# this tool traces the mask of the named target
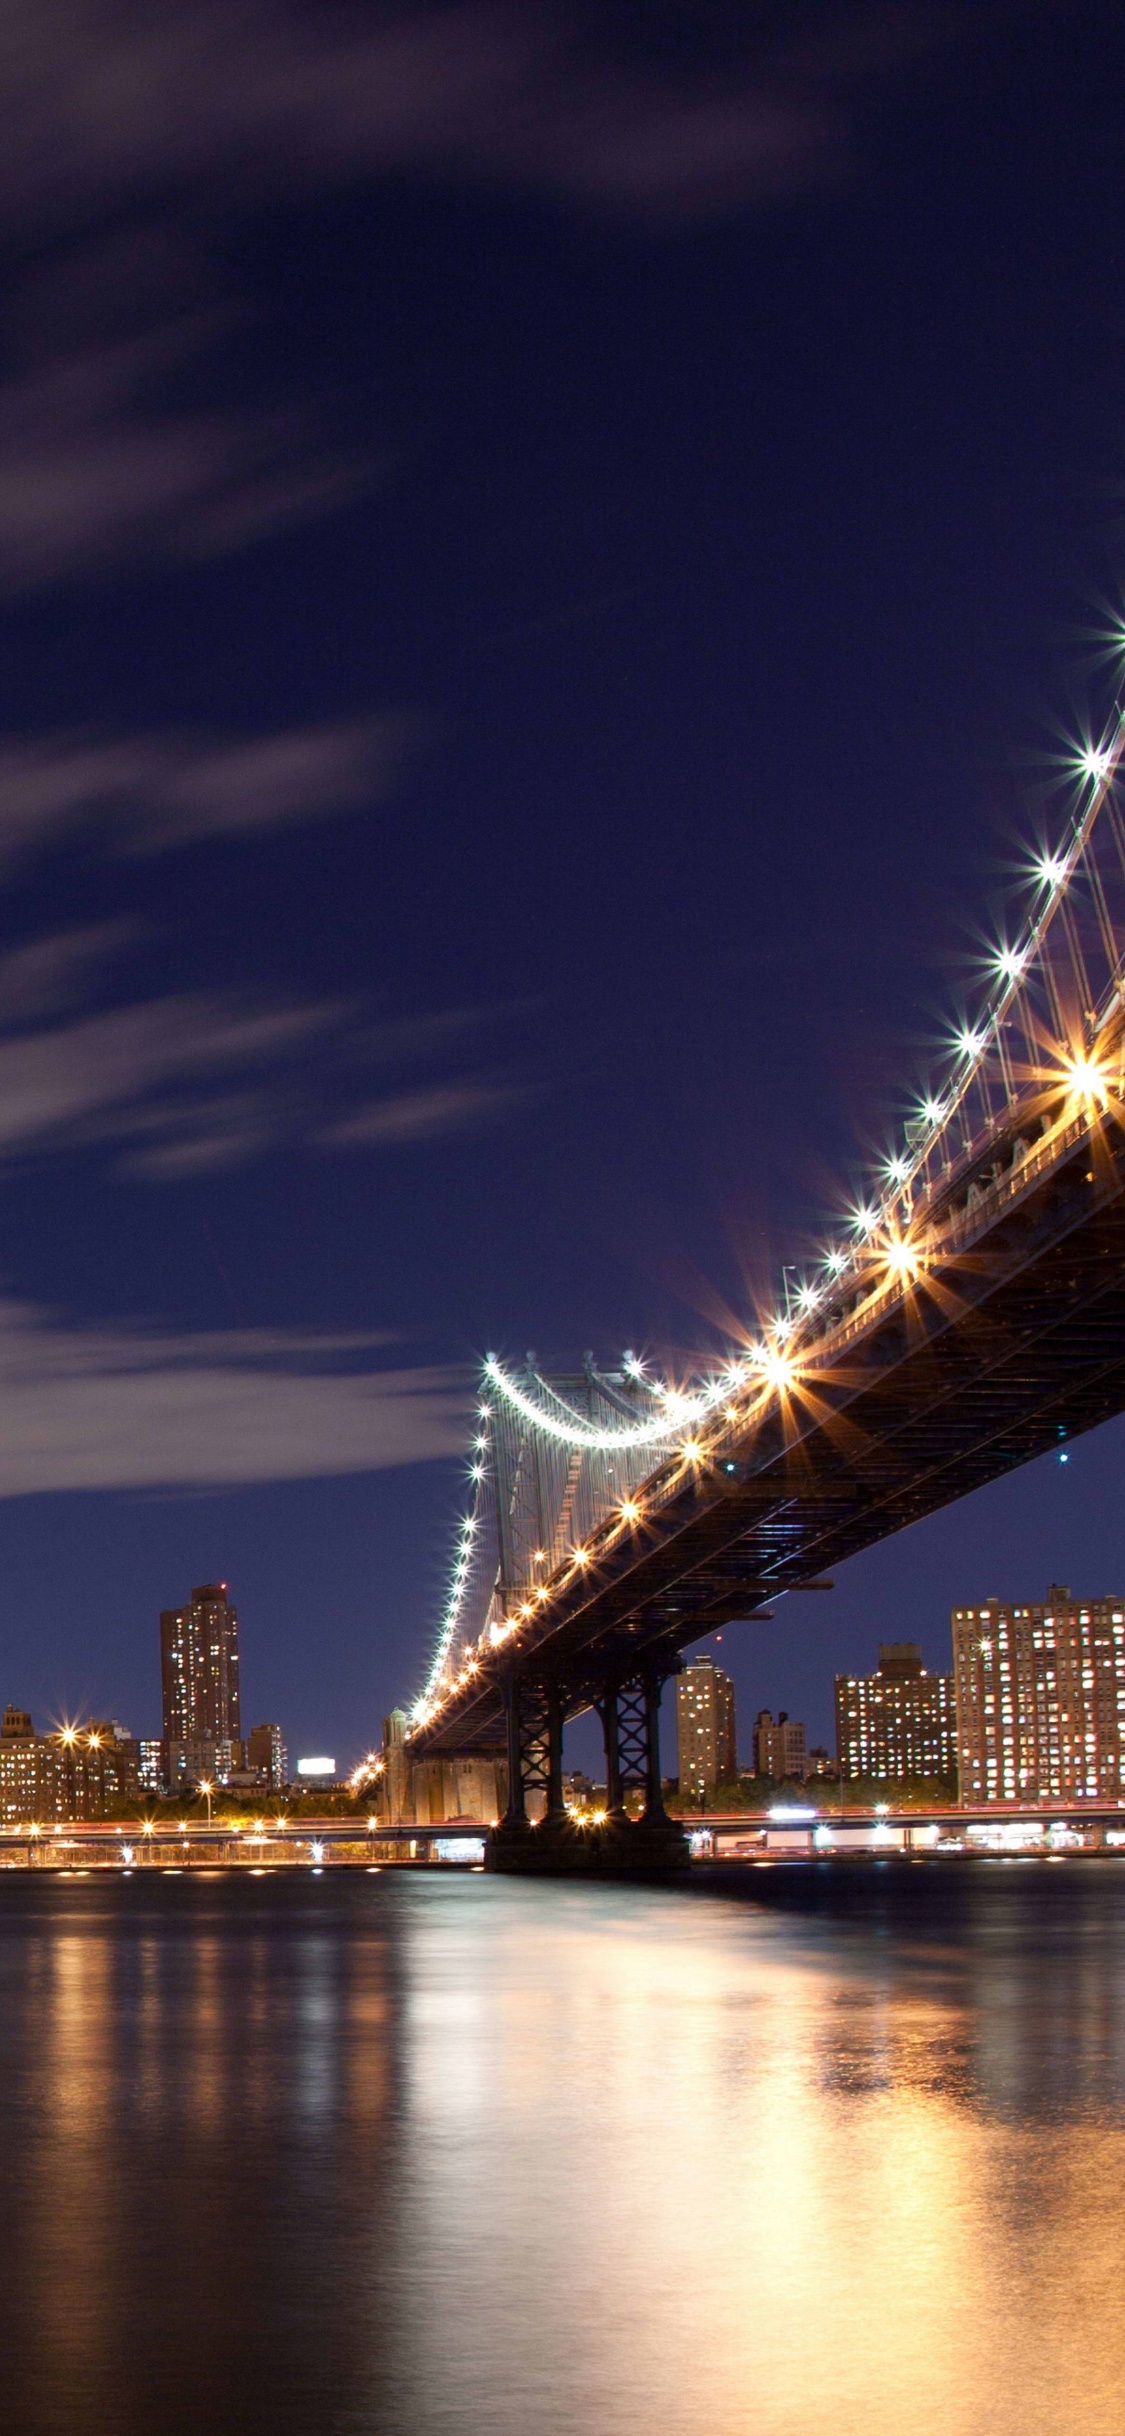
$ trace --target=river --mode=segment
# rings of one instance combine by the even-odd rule
[[[210,2429],[343,2436],[914,2436],[1119,2436],[1125,2417],[1125,1859],[901,1862],[715,1870],[678,1889],[519,1883],[454,1872],[0,1877],[0,2383],[6,2424],[20,2436],[199,2436]]]

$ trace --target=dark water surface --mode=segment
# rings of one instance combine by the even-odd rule
[[[681,1891],[547,1887],[444,1874],[0,1879],[0,2394],[7,2429],[181,2436],[181,2430],[385,2431],[394,2436],[862,2436],[1121,2436],[1125,2418],[1125,1869],[1123,1861],[719,1871]]]

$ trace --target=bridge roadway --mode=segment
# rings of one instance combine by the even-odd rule
[[[436,1842],[481,1844],[492,1823],[462,1819],[431,1825],[368,1825],[367,1819],[332,1817],[290,1817],[259,1835],[250,1823],[236,1830],[218,1821],[160,1822],[148,1833],[143,1821],[76,1821],[32,1827],[25,1824],[0,1828],[0,1869],[13,1865],[72,1870],[109,1862],[138,1869],[191,1866],[310,1867],[347,1851],[360,1867],[372,1860],[374,1850],[420,1848],[425,1856]]]
[[[32,1832],[27,1825],[0,1829],[0,1867],[73,1874],[99,1868],[146,1871],[317,1869],[324,1866],[372,1868],[394,1855],[399,1862],[433,1862],[437,1845],[451,1863],[459,1846],[476,1860],[492,1823],[459,1818],[441,1824],[380,1826],[369,1832],[365,1820],[289,1819],[284,1832],[260,1837],[192,1820],[186,1832],[163,1823],[148,1837],[139,1822],[76,1822]],[[692,1850],[696,1863],[725,1859],[870,1857],[884,1838],[887,1853],[921,1854],[938,1839],[962,1839],[974,1828],[1015,1842],[1023,1831],[1078,1835],[1104,1848],[1108,1841],[1125,1847],[1125,1804],[1087,1800],[1074,1804],[998,1804],[970,1807],[820,1809],[701,1814],[684,1820],[690,1837],[707,1836],[710,1848]]]
[[[512,1731],[513,1702],[537,1686],[556,1722],[606,1700],[607,1688],[640,1680],[652,1685],[678,1669],[680,1650],[723,1625],[758,1618],[779,1595],[799,1589],[863,1549],[1125,1410],[1125,1140],[1118,1096],[1065,1094],[1057,1089],[1004,1115],[915,1207],[898,1253],[877,1250],[847,1302],[800,1326],[784,1350],[793,1378],[764,1400],[740,1400],[700,1429],[694,1450],[679,1449],[636,1491],[637,1520],[612,1512],[492,1650],[481,1650],[410,1739],[411,1758],[523,1748]]]

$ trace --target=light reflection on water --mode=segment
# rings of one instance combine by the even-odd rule
[[[1117,2436],[1125,2421],[1125,2343],[1118,2294],[1125,2216],[1125,1863],[1015,1869],[984,1864],[753,1872],[680,1891],[546,1887],[424,1874],[192,1882],[0,1880],[0,2331],[7,2424],[25,2431],[321,2430],[394,2436],[649,2436],[899,2436],[922,2427],[953,2436]]]

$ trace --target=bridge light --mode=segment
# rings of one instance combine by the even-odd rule
[[[1004,948],[997,951],[994,959],[995,969],[1004,979],[1015,980],[1023,973],[1028,959],[1029,950]]]
[[[980,1056],[986,1045],[986,1034],[966,1027],[961,1029],[956,1036],[956,1046],[965,1057],[976,1058]]]
[[[884,1172],[889,1181],[900,1184],[906,1181],[910,1172],[910,1164],[907,1158],[901,1155],[895,1155],[886,1160],[884,1167]]]
[[[920,1264],[917,1253],[909,1243],[901,1240],[893,1240],[883,1247],[883,1255],[889,1268],[895,1273],[905,1277],[917,1278]]]
[[[1072,1089],[1088,1097],[1097,1099],[1104,1105],[1108,1098],[1108,1087],[1103,1069],[1093,1060],[1087,1057],[1079,1057],[1064,1061],[1064,1071]]]
[[[854,1232],[861,1237],[869,1235],[877,1223],[879,1214],[876,1207],[861,1205],[852,1212],[852,1224]]]
[[[635,1501],[628,1499],[623,1501],[620,1510],[621,1516],[624,1521],[631,1524],[639,1520],[641,1509]]]
[[[540,1564],[546,1561],[546,1551],[541,1548],[537,1548],[533,1553],[533,1563]]]
[[[589,1550],[581,1546],[572,1550],[573,1563],[579,1568],[583,1568],[589,1564],[590,1560]]]
[[[825,1265],[831,1275],[838,1276],[847,1265],[848,1256],[843,1250],[835,1249],[827,1255]]]
[[[788,1387],[792,1381],[794,1373],[793,1361],[775,1349],[764,1349],[761,1367],[770,1384],[780,1389]]]
[[[922,1102],[921,1114],[924,1121],[929,1125],[935,1127],[941,1124],[946,1113],[943,1103],[931,1097]]]
[[[505,1402],[544,1436],[576,1450],[613,1451],[633,1446],[667,1446],[677,1426],[695,1417],[708,1406],[709,1396],[703,1389],[692,1395],[652,1382],[652,1393],[658,1398],[660,1410],[635,1424],[599,1427],[557,1399],[551,1406],[544,1405],[496,1365],[495,1376]]]
[[[703,1450],[699,1442],[693,1438],[683,1442],[681,1449],[683,1456],[693,1463],[697,1463],[702,1460]]]
[[[1041,882],[1056,889],[1065,880],[1067,867],[1064,859],[1045,854],[1037,858],[1034,868]]]
[[[1113,757],[1111,752],[1102,748],[1087,747],[1079,754],[1079,767],[1086,777],[1099,783],[1109,776],[1113,767]]]

